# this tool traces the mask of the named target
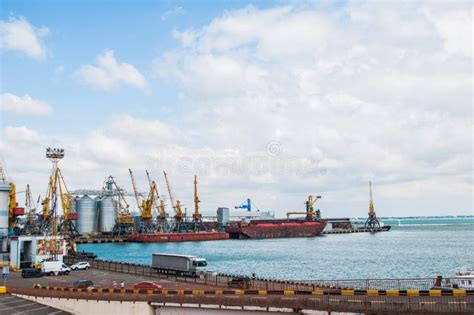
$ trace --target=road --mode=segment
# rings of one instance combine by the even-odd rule
[[[144,276],[101,270],[91,268],[93,269],[73,271],[68,275],[54,276],[45,276],[37,278],[22,278],[20,272],[12,272],[7,282],[7,286],[11,286],[23,288],[31,288],[35,284],[62,287],[72,284],[76,280],[91,280],[96,285],[98,285],[104,288],[109,288],[113,287],[113,281],[116,281],[119,286],[123,280],[126,288],[132,288],[133,284],[139,281],[150,280],[158,283],[167,289],[216,289],[217,287],[201,284],[196,284],[192,282],[176,282],[169,279],[158,279],[155,277],[151,279]],[[193,281],[191,277],[189,281]]]

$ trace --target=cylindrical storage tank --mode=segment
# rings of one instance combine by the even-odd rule
[[[8,234],[9,212],[10,196],[11,186],[7,183],[0,183],[0,237],[3,236],[7,236]]]
[[[78,200],[77,199],[76,206],[76,210],[78,214],[77,229],[80,234],[86,233],[97,232],[97,205],[95,200],[87,195],[85,195]]]
[[[115,223],[115,216],[116,202],[112,196],[104,196],[99,202],[99,231],[104,232],[110,232],[113,230]]]

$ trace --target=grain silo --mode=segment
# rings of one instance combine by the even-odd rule
[[[99,202],[99,230],[102,232],[110,232],[113,230],[115,223],[115,210],[117,206],[116,202],[112,196],[104,196]]]
[[[97,216],[98,214],[97,209],[97,205],[96,200],[92,198],[87,195],[85,195],[78,199],[76,203],[76,210],[78,214],[77,228],[79,233],[81,234],[95,232],[97,231]]]

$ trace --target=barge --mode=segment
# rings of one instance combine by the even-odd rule
[[[173,233],[159,233],[137,234],[132,234],[126,237],[128,242],[154,243],[169,242],[180,242],[201,241],[224,240],[229,238],[229,234],[224,232],[209,232],[204,231],[200,232]]]
[[[328,221],[323,220],[312,220],[290,219],[283,219],[281,220],[275,219],[273,220],[259,220],[251,221],[248,223],[240,222],[236,224],[231,224],[225,227],[225,231],[229,234],[229,238],[234,239],[251,239],[274,238],[306,237],[320,236]]]

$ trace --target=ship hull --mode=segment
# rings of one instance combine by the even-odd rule
[[[322,221],[274,220],[262,220],[262,222],[256,221],[252,221],[247,225],[233,225],[226,227],[226,232],[229,233],[229,237],[233,239],[252,239],[275,238],[306,237],[320,236],[327,223],[326,221]]]
[[[173,242],[186,242],[201,241],[224,240],[229,238],[229,235],[227,233],[219,232],[190,232],[188,233],[161,233],[139,234],[130,235],[126,238],[128,242],[156,243]]]

